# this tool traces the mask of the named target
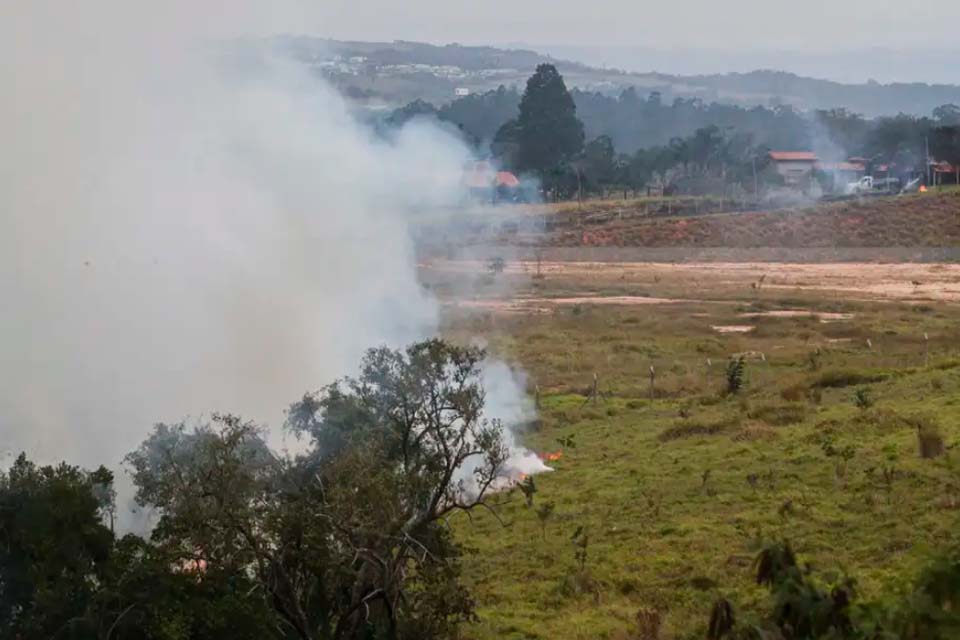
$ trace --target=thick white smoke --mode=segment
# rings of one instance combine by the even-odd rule
[[[145,3],[114,0],[77,4],[32,0],[6,3],[0,10],[0,415],[0,449],[83,464],[116,463],[138,444],[152,424],[221,409],[276,426],[289,402],[340,375],[352,373],[364,348],[383,343],[396,346],[434,332],[438,306],[418,285],[408,225],[418,211],[455,206],[467,152],[452,136],[418,123],[387,144],[356,123],[338,94],[284,61],[237,57],[223,43],[263,17],[245,13],[244,3]],[[519,403],[500,399],[520,392],[518,385],[503,381],[495,409]],[[270,2],[270,16],[284,8]]]

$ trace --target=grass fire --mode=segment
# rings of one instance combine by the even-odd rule
[[[695,0],[688,5],[409,3],[238,3],[29,0],[0,7],[0,640],[955,640],[960,634],[960,89],[955,82],[955,25],[942,5],[851,4],[746,7]],[[540,42],[544,51],[461,43]]]

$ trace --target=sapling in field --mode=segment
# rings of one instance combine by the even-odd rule
[[[726,369],[726,394],[731,395],[739,393],[742,389],[745,383],[745,360],[743,356],[738,356],[730,359]]]
[[[536,510],[536,514],[540,523],[542,536],[545,541],[546,538],[546,526],[549,520],[552,516],[555,510],[555,502],[549,501],[541,504]]]
[[[869,390],[869,389],[863,387],[856,389],[854,396],[854,403],[862,412],[873,406],[874,402]]]
[[[570,435],[571,436],[563,436],[556,439],[556,441],[561,447],[566,448],[572,449],[576,448],[576,444],[574,436]]]
[[[581,525],[575,531],[571,537],[571,541],[574,547],[574,558],[581,573],[585,571],[588,558],[589,537],[586,528]]]
[[[537,491],[536,485],[532,476],[526,476],[522,481],[516,485],[524,496],[526,508],[531,508],[534,503],[534,495]]]
[[[735,614],[731,604],[726,598],[720,598],[713,606],[708,626],[707,640],[720,640],[730,635],[736,626]]]
[[[945,451],[944,439],[935,425],[925,425],[918,428],[918,440],[920,455],[924,458],[935,458],[941,456]]]

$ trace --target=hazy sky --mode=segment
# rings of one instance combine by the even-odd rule
[[[955,48],[956,23],[945,14],[947,4],[939,3],[909,3],[898,0],[699,0],[674,0],[670,2],[639,2],[627,0],[595,0],[591,2],[558,2],[554,0],[486,0],[480,3],[445,0],[407,0],[401,4],[391,0],[322,0],[310,9],[314,30],[336,38],[371,39],[403,39],[442,42],[458,41],[465,44],[523,42],[538,45],[621,45],[677,48],[772,49],[822,53],[874,47],[893,48]]]

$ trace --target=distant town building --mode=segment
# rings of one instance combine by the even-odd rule
[[[817,163],[816,168],[821,171],[832,176],[835,185],[840,185],[855,182],[866,175],[866,164],[852,158],[845,162],[823,163]]]
[[[818,163],[818,159],[815,153],[810,151],[770,151],[769,156],[777,172],[783,177],[786,186],[799,186],[808,178]]]
[[[513,173],[506,171],[497,171],[489,162],[482,161],[471,164],[464,172],[463,183],[474,199],[489,201],[514,199],[521,184],[519,180]]]
[[[470,89],[463,87],[459,87],[454,90],[455,96],[460,97],[465,97],[470,95]]]

